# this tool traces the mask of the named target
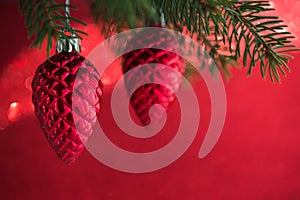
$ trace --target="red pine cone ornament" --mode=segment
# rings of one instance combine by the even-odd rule
[[[64,51],[53,56],[38,67],[32,82],[32,86],[33,92],[32,99],[35,109],[36,116],[38,117],[41,127],[47,139],[57,154],[66,164],[70,164],[76,160],[82,152],[84,148],[84,144],[93,131],[93,127],[97,121],[97,117],[100,111],[102,92],[102,85],[98,78],[99,76],[94,66],[83,57],[73,52],[69,53]],[[77,105],[72,105],[72,98],[76,100]],[[74,87],[76,77],[76,90],[73,91]],[[74,118],[75,114],[77,119],[75,125]]]
[[[127,46],[130,49],[134,49],[134,47],[143,46],[144,48],[132,51],[123,56],[123,72],[124,74],[130,70],[142,65],[146,66],[146,70],[137,70],[137,72],[132,75],[125,76],[125,86],[129,94],[134,86],[141,85],[138,89],[134,91],[130,99],[132,105],[135,112],[143,125],[148,125],[153,119],[152,123],[158,122],[161,118],[161,113],[157,111],[154,112],[152,118],[149,117],[149,109],[155,104],[159,104],[164,107],[167,112],[175,99],[175,94],[165,86],[158,84],[153,84],[162,79],[175,93],[179,90],[182,80],[182,76],[185,72],[185,65],[182,58],[175,53],[170,52],[179,46],[174,45],[174,37],[163,32],[159,34],[146,30],[147,31],[142,31],[136,35],[134,39],[130,40]],[[154,63],[165,65],[180,73],[179,75],[158,65],[153,65]],[[155,44],[167,50],[150,48]],[[145,79],[152,82],[151,84],[140,84]]]

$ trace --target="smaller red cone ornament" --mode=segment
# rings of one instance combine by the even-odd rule
[[[77,159],[84,149],[84,144],[93,131],[93,127],[97,121],[97,117],[99,113],[101,104],[102,88],[98,73],[92,64],[76,53],[64,51],[53,56],[38,67],[32,82],[32,88],[33,90],[32,99],[35,109],[35,113],[40,123],[42,129],[48,141],[59,157],[67,164],[71,164]],[[74,88],[75,78],[79,80],[75,91]],[[72,105],[72,100],[76,98],[77,105]],[[76,119],[81,119],[74,122],[74,115],[76,115]]]
[[[152,32],[148,30],[142,31],[136,34],[133,39],[129,41],[127,45],[128,49],[133,49],[142,45],[144,48],[131,51],[123,56],[123,73],[125,74],[130,70],[138,67],[142,65],[146,70],[137,70],[137,73],[133,73],[134,75],[125,76],[125,86],[129,93],[134,92],[130,99],[132,105],[135,112],[143,125],[148,125],[153,119],[152,123],[155,123],[161,119],[161,110],[156,110],[150,120],[149,113],[150,108],[155,104],[159,104],[164,107],[167,112],[176,98],[173,92],[163,85],[155,84],[161,80],[176,93],[179,89],[182,81],[182,76],[185,72],[185,65],[183,59],[177,54],[172,52],[178,47],[174,41],[174,36],[161,31],[161,35],[156,32]],[[163,67],[156,65],[151,65],[154,64],[162,64],[180,73],[179,74],[169,70],[165,70]],[[135,86],[143,85],[133,92],[131,88]],[[140,83],[145,80],[153,83],[144,85]],[[162,49],[151,48],[154,44],[159,45]]]

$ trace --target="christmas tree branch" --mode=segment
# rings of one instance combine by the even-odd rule
[[[110,1],[104,0],[92,0],[91,7],[91,12],[96,21],[101,21],[102,25],[102,32],[107,36],[126,29],[147,26],[149,21],[155,24],[159,23],[159,14],[161,10],[164,14],[166,23],[168,27],[181,31],[186,30],[192,36],[196,35],[196,40],[203,45],[208,53],[218,66],[219,69],[227,75],[229,74],[228,68],[232,62],[237,62],[241,57],[243,65],[248,68],[248,74],[251,74],[253,69],[258,63],[263,78],[268,73],[272,81],[280,81],[280,73],[286,76],[286,71],[289,71],[288,61],[293,57],[288,53],[299,50],[290,42],[293,37],[291,33],[285,31],[286,25],[276,16],[270,16],[268,11],[275,10],[270,7],[269,1],[265,0],[240,1],[236,0],[126,0],[119,1],[115,0]],[[64,12],[66,5],[57,3],[53,0],[20,0],[19,6],[22,14],[26,16],[25,24],[28,30],[28,37],[34,39],[31,47],[40,47],[45,39],[47,39],[47,49],[48,55],[52,45],[52,39],[58,40],[60,37],[64,37],[68,40],[73,36],[61,35],[61,29],[70,31],[78,37],[85,33],[79,30],[71,29],[66,22],[70,20],[84,25],[82,21],[71,17]]]
[[[230,75],[228,68],[229,65],[235,65],[236,63],[234,59],[232,59],[232,55],[228,52],[224,46],[220,45],[221,42],[225,43],[225,39],[228,32],[226,21],[220,9],[222,7],[226,5],[229,1],[211,1],[207,0],[187,1],[182,1],[160,0],[156,0],[155,7],[156,10],[162,9],[163,13],[165,14],[166,22],[169,27],[181,32],[187,28],[187,34],[192,36],[195,35],[198,41],[205,49],[208,54],[215,62],[211,62],[202,65],[209,67],[211,71],[214,71],[215,63],[220,71],[221,71],[225,78],[228,78]],[[197,55],[200,60],[207,55],[198,55],[203,50],[198,50]],[[192,53],[195,55],[195,52]]]
[[[96,22],[101,21],[102,25],[102,33],[107,36],[114,34],[123,30],[127,28],[136,28],[139,24],[146,25],[143,23],[149,19],[153,20],[157,17],[153,8],[151,4],[151,1],[147,0],[125,0],[119,1],[113,0],[109,1],[105,0],[93,0],[91,6],[91,12]]]
[[[285,75],[285,70],[289,71],[288,65],[288,61],[291,57],[287,52],[300,50],[291,44],[291,39],[295,37],[283,29],[287,26],[281,23],[284,22],[276,16],[268,16],[267,12],[275,9],[270,7],[269,1],[255,1],[217,0],[195,0],[187,1],[179,0],[175,1],[169,0],[155,0],[155,9],[162,9],[166,17],[167,24],[176,27],[177,30],[182,30],[184,25],[192,35],[197,34],[197,38],[200,43],[204,45],[206,49],[222,70],[227,74],[227,64],[231,63],[230,59],[237,62],[239,58],[243,57],[243,65],[249,67],[248,74],[251,74],[254,66],[259,62],[262,76],[266,76],[268,70],[271,80],[280,82],[280,76],[277,68]],[[250,62],[248,65],[248,58],[250,58]],[[246,48],[242,49],[244,44]]]
[[[22,15],[25,15],[25,24],[27,28],[28,32],[28,39],[34,39],[30,47],[36,47],[40,48],[45,40],[47,40],[47,55],[49,58],[49,54],[52,47],[52,38],[56,41],[61,37],[63,37],[69,41],[72,37],[61,33],[61,29],[65,31],[70,32],[75,35],[79,38],[81,38],[80,34],[86,34],[85,32],[72,28],[66,23],[68,19],[71,21],[86,25],[85,23],[68,15],[65,14],[66,5],[75,10],[75,7],[71,5],[59,4],[52,0],[19,0],[19,8]]]
[[[291,56],[285,53],[298,50],[300,50],[293,45],[291,45],[291,39],[295,37],[290,32],[284,31],[285,27],[286,27],[277,16],[264,15],[269,11],[274,10],[270,5],[268,1],[244,1],[242,2],[229,2],[226,7],[223,8],[226,19],[228,23],[228,28],[231,28],[231,33],[229,33],[227,38],[230,44],[234,41],[237,46],[234,53],[235,59],[238,59],[243,53],[243,65],[247,67],[247,59],[250,58],[250,61],[248,73],[250,75],[254,66],[259,62],[262,77],[266,77],[266,72],[269,71],[269,75],[272,81],[280,82],[280,76],[278,70],[278,68],[285,77],[286,71],[290,71],[288,65],[288,61]],[[244,41],[245,49],[241,50],[242,39]],[[230,45],[230,51],[233,52],[233,50]]]

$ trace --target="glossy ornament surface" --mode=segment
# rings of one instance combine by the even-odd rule
[[[149,116],[149,109],[154,105],[159,103],[167,112],[176,98],[174,93],[175,93],[179,90],[182,80],[182,76],[185,72],[185,65],[183,59],[178,55],[172,52],[175,48],[179,48],[174,42],[174,36],[161,33],[163,35],[156,35],[150,31],[142,31],[136,35],[127,45],[129,49],[133,49],[139,46],[144,46],[145,48],[134,50],[128,53],[123,56],[123,73],[125,74],[129,71],[143,65],[143,70],[135,70],[135,72],[125,77],[125,86],[129,94],[132,92],[134,94],[129,98],[135,112],[143,125],[148,125],[151,120]],[[154,122],[161,119],[161,110],[157,110],[153,114],[152,119]],[[144,85],[141,83],[146,80],[153,83]],[[161,49],[150,48],[157,45],[161,46]],[[131,90],[136,86],[140,86],[137,90],[133,91]],[[163,81],[166,85],[155,84]],[[166,69],[169,68],[174,70],[174,71]],[[168,87],[172,89],[171,91]]]
[[[76,160],[82,152],[84,148],[84,144],[93,131],[93,127],[97,121],[97,117],[100,111],[102,92],[102,84],[98,81],[99,77],[98,73],[92,64],[83,57],[78,54],[71,52],[62,52],[53,56],[38,67],[32,82],[32,91],[33,89],[32,99],[35,109],[35,113],[40,123],[42,129],[48,141],[57,154],[66,164],[70,164]],[[77,105],[72,105],[73,98],[76,98]],[[74,89],[75,77],[76,79],[76,89]],[[76,119],[77,124],[74,123],[74,118],[76,114]]]

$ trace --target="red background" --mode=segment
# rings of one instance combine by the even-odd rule
[[[196,140],[184,155],[173,164],[159,171],[145,174],[133,174],[123,173],[104,166],[85,151],[76,163],[71,166],[67,166],[60,161],[45,139],[37,121],[33,114],[29,103],[30,97],[30,91],[24,85],[24,79],[33,75],[35,68],[45,60],[45,50],[29,50],[23,20],[19,15],[16,2],[1,1],[0,16],[2,27],[0,34],[1,42],[0,77],[1,75],[0,114],[0,179],[0,199],[150,199],[279,199],[300,199],[300,133],[299,129],[300,97],[300,70],[299,66],[300,54],[295,54],[295,59],[290,62],[292,73],[283,79],[282,84],[272,84],[268,79],[264,80],[260,77],[258,68],[251,77],[246,77],[246,70],[234,70],[232,80],[225,85],[227,94],[227,117],[223,132],[219,141],[211,153],[206,158],[199,160],[197,156],[208,123],[209,101],[201,80],[194,82],[194,86],[203,91],[200,100],[203,120]],[[294,11],[297,7],[296,1],[282,1],[275,1],[279,14],[287,20],[295,19],[287,23],[296,25],[292,29],[298,36],[298,17]],[[83,45],[87,48],[82,51],[84,56],[102,39],[95,28],[86,28],[90,36]],[[23,105],[21,116],[12,122],[7,119],[7,110],[11,102],[18,102]],[[82,4],[80,12],[74,14],[89,22],[88,13],[88,7]],[[109,107],[104,105],[102,116],[102,121],[108,124],[112,123],[108,111]],[[117,130],[114,126],[110,126],[112,134]],[[289,8],[289,16],[285,9]],[[176,112],[171,110],[170,116]],[[107,86],[107,92],[112,88]],[[123,144],[127,142],[125,137]]]

